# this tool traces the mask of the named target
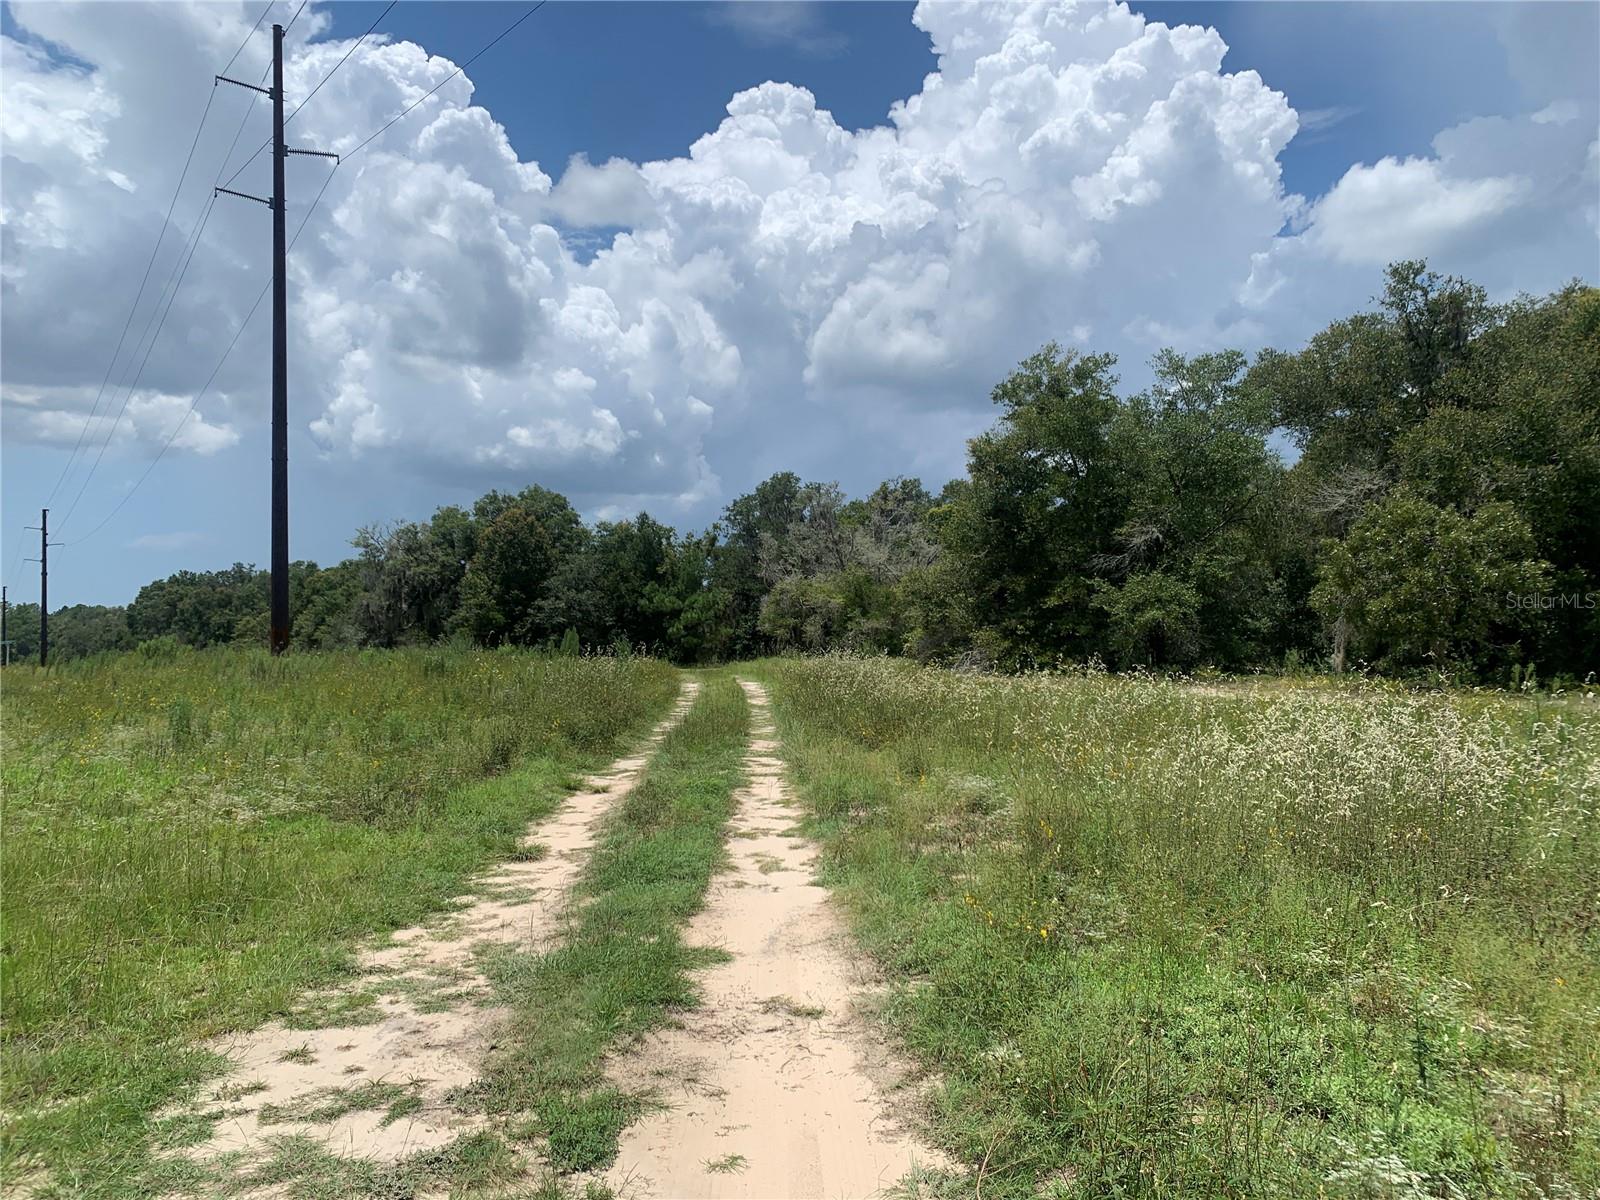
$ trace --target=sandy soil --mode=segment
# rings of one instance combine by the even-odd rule
[[[766,692],[757,684],[741,681],[751,703],[756,734],[745,762],[749,785],[740,792],[729,844],[732,867],[713,882],[706,908],[686,931],[689,942],[725,948],[733,960],[701,973],[702,1007],[684,1015],[679,1027],[654,1036],[608,1065],[613,1080],[630,1091],[652,1090],[665,1106],[648,1113],[623,1134],[618,1160],[605,1180],[627,1198],[829,1198],[871,1196],[893,1185],[914,1168],[947,1165],[938,1153],[920,1144],[896,1112],[909,1106],[909,1093],[892,1094],[900,1076],[858,1011],[866,981],[826,891],[812,882],[816,848],[790,831],[796,817],[784,782]]]
[[[362,954],[360,978],[340,993],[311,999],[336,1002],[340,996],[362,991],[379,992],[379,1004],[317,1029],[293,1029],[277,1023],[211,1044],[235,1063],[233,1071],[208,1087],[200,1099],[201,1111],[226,1110],[209,1140],[184,1152],[201,1161],[243,1150],[245,1164],[267,1153],[266,1140],[292,1134],[312,1136],[338,1155],[388,1162],[442,1144],[481,1126],[482,1119],[459,1112],[448,1102],[451,1090],[472,1082],[505,1014],[489,1004],[489,985],[475,962],[474,948],[484,943],[515,943],[535,949],[548,944],[560,928],[560,915],[606,813],[635,784],[654,747],[686,714],[699,685],[690,681],[671,712],[638,753],[613,763],[606,772],[588,777],[556,814],[528,830],[523,845],[546,850],[534,860],[502,863],[440,921],[396,932],[390,943]],[[378,1108],[307,1120],[282,1118],[329,1102],[334,1091],[372,1084]],[[405,1090],[404,1115],[396,1119],[391,1106],[395,1086]]]

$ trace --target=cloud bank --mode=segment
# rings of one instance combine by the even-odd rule
[[[842,129],[803,86],[773,81],[731,97],[725,118],[677,158],[640,163],[573,158],[556,178],[518,155],[460,74],[335,175],[291,258],[297,420],[330,458],[461,481],[541,480],[598,506],[686,509],[721,497],[767,456],[874,462],[879,472],[959,470],[960,435],[987,421],[987,388],[1049,337],[1119,353],[1130,376],[1153,351],[1290,342],[1367,299],[1385,260],[1425,254],[1504,293],[1594,274],[1600,168],[1592,65],[1547,74],[1536,111],[1476,119],[1440,133],[1426,156],[1357,164],[1323,197],[1287,194],[1277,159],[1301,124],[1286,98],[1251,71],[1224,72],[1225,44],[1214,30],[1150,22],[1117,4],[920,3],[913,18],[938,55],[937,68],[874,129]],[[6,436],[68,446],[78,436],[177,179],[169,131],[191,127],[207,79],[249,29],[242,6],[17,4],[11,6],[23,39],[5,38],[3,226]],[[117,436],[132,447],[160,445],[262,287],[263,212],[218,206]],[[368,39],[290,126],[295,142],[343,152],[456,69],[417,45]],[[172,449],[201,455],[224,449],[262,415],[249,337]],[[191,228],[247,99],[220,94],[155,280]],[[310,91],[351,45],[316,39],[324,23],[312,9],[296,28],[286,87],[291,100]],[[1550,35],[1510,17],[1506,41],[1513,60],[1537,64]],[[322,183],[316,160],[290,160],[301,205]],[[232,73],[260,72],[266,40],[258,36]]]

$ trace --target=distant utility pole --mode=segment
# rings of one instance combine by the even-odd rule
[[[273,104],[273,194],[270,200],[218,186],[214,191],[265,203],[273,212],[273,309],[271,482],[271,588],[269,645],[275,656],[288,648],[290,628],[289,595],[287,433],[287,287],[284,166],[287,154],[302,154],[336,159],[337,155],[325,152],[287,148],[284,139],[283,43],[284,27],[273,25],[273,84],[270,90],[219,75],[214,79],[268,95]]]
[[[7,637],[8,611],[7,587],[0,584],[0,668],[8,664],[10,655],[10,642]]]
[[[37,559],[28,560],[40,562],[40,667],[47,666],[48,644],[48,548],[52,545],[62,545],[48,541],[48,508],[42,508],[41,513],[41,526],[26,528],[39,530],[41,537],[41,556]]]

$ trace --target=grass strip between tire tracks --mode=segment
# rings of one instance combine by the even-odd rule
[[[512,1039],[491,1058],[473,1098],[490,1113],[528,1113],[524,1134],[546,1139],[549,1164],[562,1173],[600,1168],[614,1160],[619,1135],[638,1113],[644,1101],[607,1083],[602,1058],[622,1042],[664,1024],[673,1009],[694,1005],[697,992],[690,972],[720,958],[717,952],[684,944],[682,925],[702,907],[711,877],[726,862],[725,830],[732,813],[748,734],[749,712],[743,693],[729,674],[706,676],[698,699],[682,724],[667,736],[639,782],[611,816],[576,891],[571,926],[559,949],[543,955],[501,949],[490,954],[484,966],[504,1002],[513,1007]]]

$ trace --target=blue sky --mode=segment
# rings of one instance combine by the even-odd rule
[[[935,485],[960,469],[962,440],[990,420],[984,389],[1032,338],[1085,336],[1120,352],[1131,384],[1152,345],[1288,344],[1377,291],[1381,258],[1412,245],[1506,293],[1599,274],[1578,152],[1553,165],[1519,160],[1517,136],[1474,124],[1447,155],[1434,149],[1439,134],[1480,118],[1573,122],[1593,137],[1595,69],[1573,64],[1595,40],[1595,5],[1256,3],[1134,4],[1150,21],[1213,27],[1228,47],[1221,71],[1259,74],[1250,134],[1282,171],[1280,196],[1225,197],[1213,169],[1178,155],[1140,170],[1162,182],[1166,209],[1146,204],[1120,244],[1091,197],[1061,180],[1026,201],[1048,228],[1091,228],[1104,267],[1145,261],[1197,288],[1192,302],[1163,312],[1144,284],[1114,295],[1128,267],[1083,291],[1018,290],[969,278],[923,310],[893,306],[963,260],[960,246],[915,241],[920,275],[892,278],[908,251],[864,250],[863,274],[850,286],[807,276],[778,284],[766,306],[728,300],[705,266],[737,260],[747,234],[715,246],[704,216],[672,218],[667,203],[700,204],[724,171],[744,193],[764,170],[730,135],[692,179],[633,167],[679,158],[726,117],[731,96],[770,81],[805,87],[848,134],[885,124],[892,104],[918,93],[938,62],[910,4],[550,3],[471,68],[472,102],[503,128],[513,154],[560,184],[542,202],[484,149],[439,152],[438,129],[380,145],[387,162],[441,164],[480,184],[453,197],[476,205],[487,188],[532,279],[556,259],[562,305],[605,291],[624,322],[653,307],[670,315],[634,327],[642,358],[606,377],[591,357],[505,331],[516,357],[481,333],[496,318],[494,246],[482,250],[483,273],[452,282],[448,247],[417,284],[403,265],[378,269],[384,201],[408,176],[334,198],[306,243],[294,349],[294,556],[337,561],[358,524],[424,515],[494,487],[538,480],[568,491],[591,516],[649,510],[681,527],[700,526],[767,472],[787,466],[858,490],[894,473],[921,474]],[[5,207],[39,217],[8,226],[6,307],[5,352],[29,346],[5,372],[3,561],[13,600],[37,596],[33,567],[12,567],[72,447],[173,184],[195,101],[235,31],[194,15],[191,52],[154,66],[154,22],[99,20],[95,8],[7,6],[0,33],[49,52],[5,85],[81,90],[82,123],[51,135],[8,135]],[[262,311],[184,436],[112,522],[54,561],[52,602],[126,602],[143,582],[182,569],[266,559]],[[140,476],[253,294],[266,247],[264,222],[235,210],[214,216],[185,296],[152,360],[163,398],[143,397],[85,491],[65,537],[82,537]],[[406,2],[391,11],[379,31],[460,63],[514,19],[520,4]],[[323,145],[395,111],[397,72],[424,69],[361,52],[301,123]],[[483,380],[505,390],[503,439],[450,446],[453,406],[482,405]],[[814,175],[789,198],[858,187],[827,139],[785,142]],[[790,230],[816,273],[846,252],[823,252],[809,201],[778,212],[769,199],[762,229]],[[66,242],[76,198],[98,236],[128,259],[98,279]],[[383,7],[366,1],[311,6],[325,21],[309,49],[361,34]],[[973,197],[993,170],[1017,196],[1040,185],[1012,162],[986,166],[981,145],[950,150]],[[878,361],[869,342],[971,327],[975,311],[998,332]],[[907,152],[934,156],[964,140],[958,112],[905,136]],[[618,231],[655,229],[657,204],[667,240],[632,267],[610,252]],[[387,355],[372,333],[321,346],[318,331],[353,328],[386,305]],[[628,160],[615,179],[561,178],[571,156]],[[1411,227],[1417,204],[1376,192],[1428,186],[1440,227]],[[485,306],[459,330],[433,308],[482,291]],[[1559,177],[1575,197],[1557,221],[1530,199]],[[1248,209],[1249,224],[1224,237],[1182,226]],[[762,129],[793,104],[774,92],[740,120]],[[1281,92],[1298,115],[1299,132],[1285,141],[1265,89]],[[792,294],[831,289],[812,310],[767,320]],[[730,269],[743,296],[784,256]],[[538,204],[561,249],[535,249],[529,223]],[[150,144],[111,170],[130,128]],[[200,144],[219,158],[236,115]],[[419,377],[430,382],[402,404],[382,401]],[[54,506],[60,520],[81,475],[77,466]],[[165,134],[140,112],[175,116]],[[253,2],[236,10],[243,29],[261,9]],[[1403,167],[1354,173],[1392,155]],[[53,339],[77,320],[83,337]],[[534,296],[526,313],[557,311]],[[1380,225],[1369,254],[1359,236]]]
[[[472,72],[478,97],[506,128],[519,153],[554,168],[579,152],[596,161],[615,156],[641,161],[678,155],[721,118],[729,95],[769,79],[803,84],[848,129],[881,124],[894,101],[914,93],[936,64],[927,36],[910,23],[914,3],[893,0],[845,0],[806,6],[795,31],[780,26],[765,36],[728,18],[734,5],[617,0],[549,5]],[[1446,126],[1520,103],[1520,89],[1507,73],[1504,50],[1495,34],[1498,4],[1473,2],[1353,3],[1342,0],[1194,2],[1166,0],[1131,6],[1154,21],[1214,26],[1230,47],[1225,70],[1255,70],[1303,113],[1319,113],[1327,126],[1300,135],[1280,157],[1289,189],[1311,196],[1327,190],[1353,162],[1426,152],[1433,135]],[[504,0],[457,0],[451,3],[401,3],[379,28],[461,61],[501,31],[513,6]],[[359,36],[385,6],[376,0],[329,4],[335,36]]]

